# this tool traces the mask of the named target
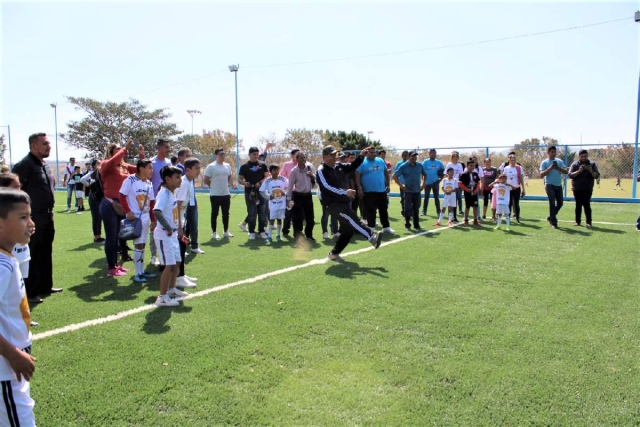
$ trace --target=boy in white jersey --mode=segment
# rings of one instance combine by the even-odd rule
[[[185,172],[182,178],[180,187],[175,192],[180,216],[183,226],[183,232],[186,238],[189,225],[187,222],[187,210],[194,195],[194,181],[196,177],[200,175],[201,167],[200,160],[192,157],[185,160],[184,163]],[[186,239],[179,240],[181,255],[181,261],[179,264],[179,269],[176,282],[176,286],[180,288],[195,288],[197,279],[192,277],[186,276],[185,271],[185,264],[184,260],[186,253],[188,243]],[[198,217],[197,214],[191,215],[196,221]],[[198,253],[204,253],[201,249]]]
[[[515,187],[507,183],[507,175],[503,173],[498,178],[498,180],[490,184],[493,188],[496,201],[496,206],[497,224],[495,229],[500,229],[503,217],[506,219],[506,230],[510,231],[510,208],[509,210],[510,192]]]
[[[144,256],[147,237],[149,234],[149,226],[151,221],[156,221],[152,213],[155,202],[155,197],[151,180],[153,173],[153,165],[151,160],[139,160],[136,166],[136,174],[128,177],[124,180],[119,192],[119,199],[128,220],[133,220],[136,218],[140,218],[142,222],[142,231],[141,236],[133,240],[134,246],[134,281],[141,283],[146,283],[148,278],[155,278],[156,274],[145,272]]]
[[[31,218],[30,198],[24,191],[8,188],[0,188],[0,382],[2,383],[3,399],[0,403],[0,426],[35,426],[35,419],[33,411],[34,402],[30,395],[30,381],[35,370],[35,358],[31,356],[30,313],[24,283],[17,259],[10,255],[16,245],[27,245],[35,229],[35,225]]]
[[[259,190],[264,197],[269,200],[269,228],[267,232],[267,243],[272,242],[272,234],[277,221],[277,241],[282,242],[280,234],[282,225],[282,221],[285,217],[287,207],[286,203],[286,195],[288,187],[288,179],[279,175],[280,167],[275,164],[269,165],[269,170],[271,177],[266,179],[262,184]]]
[[[29,268],[29,263],[31,259],[29,244],[16,244],[13,250],[12,255],[18,260],[20,272],[21,272],[23,279],[28,278]],[[0,173],[0,187],[11,188],[18,190],[22,189],[18,176],[12,173],[5,172],[7,173]],[[30,322],[30,326],[34,327],[39,325],[39,323],[32,320]]]
[[[182,181],[182,170],[173,166],[164,166],[161,171],[162,185],[153,211],[158,224],[154,230],[154,238],[161,263],[165,267],[160,278],[160,294],[155,302],[155,306],[177,306],[182,297],[188,294],[176,288],[176,283],[178,272],[178,264],[181,260],[180,248],[178,239],[183,239],[182,221],[180,217],[176,198],[173,193],[180,185]]]
[[[442,189],[444,196],[444,202],[442,210],[440,212],[438,221],[433,225],[440,226],[443,219],[445,210],[448,210],[448,225],[449,227],[453,226],[453,222],[456,210],[457,201],[456,198],[456,191],[458,188],[458,180],[454,178],[454,168],[450,167],[446,169],[446,177],[441,181]]]

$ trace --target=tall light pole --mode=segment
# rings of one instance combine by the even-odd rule
[[[193,136],[193,119],[196,114],[202,114],[202,112],[198,110],[187,110],[187,112],[191,117],[191,133]]]
[[[55,139],[56,161],[56,186],[59,186],[60,181],[59,170],[59,166],[58,145],[58,140],[57,119],[57,103],[51,103],[50,106],[54,109],[55,129]]]
[[[235,81],[235,106],[236,128],[236,162],[237,176],[239,176],[240,163],[239,146],[238,120],[238,90],[237,77],[237,73],[239,69],[239,64],[234,65],[230,65],[229,68],[230,72],[234,73]],[[239,191],[240,186],[238,179],[237,186]]]
[[[12,153],[11,142],[10,125],[6,125],[6,126],[0,126],[0,127],[4,128],[5,127],[7,128],[8,139],[9,159],[9,166],[11,169],[13,165],[12,162]]]
[[[370,139],[370,135],[374,133],[373,131],[367,131],[367,141],[371,140]]]
[[[638,159],[639,130],[640,126],[640,75],[639,73],[638,90],[638,98],[636,118],[635,146],[634,151],[634,162],[633,166],[632,187],[632,197],[636,199],[637,193]],[[640,10],[635,13],[635,22],[640,24]]]

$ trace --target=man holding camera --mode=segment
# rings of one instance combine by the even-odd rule
[[[245,192],[245,200],[247,208],[247,217],[249,237],[250,240],[255,240],[256,216],[258,220],[258,230],[260,237],[266,239],[267,235],[265,232],[265,225],[267,221],[266,214],[267,201],[259,194],[259,189],[265,179],[270,176],[266,164],[259,159],[259,149],[256,147],[250,147],[249,152],[249,161],[241,166],[239,172],[239,183],[244,186]]]
[[[582,210],[583,207],[586,219],[586,227],[591,229],[592,221],[592,212],[590,204],[595,180],[599,178],[600,174],[596,164],[588,159],[588,151],[583,149],[579,151],[579,160],[572,164],[569,171],[569,176],[572,180],[572,189],[575,200],[575,219],[574,226],[580,226]]]
[[[547,218],[553,228],[557,230],[557,215],[563,205],[562,174],[568,174],[568,169],[562,160],[556,159],[557,150],[555,146],[549,146],[547,150],[548,159],[544,160],[540,166],[540,176],[544,179],[545,189],[549,202],[549,210],[550,214]]]

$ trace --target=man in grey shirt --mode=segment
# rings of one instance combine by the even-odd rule
[[[224,162],[226,154],[223,148],[217,148],[214,153],[215,155],[215,161],[209,164],[206,168],[204,174],[204,183],[210,188],[211,220],[212,238],[217,239],[221,238],[217,231],[217,220],[220,209],[222,211],[222,219],[224,232],[223,236],[226,238],[235,237],[229,231],[229,224],[230,202],[231,197],[229,188],[232,184],[232,169],[229,163]]]

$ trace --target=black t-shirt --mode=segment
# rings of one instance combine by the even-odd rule
[[[460,175],[460,179],[459,179],[461,183],[472,190],[474,190],[477,183],[479,182],[480,178],[476,171],[475,173],[475,171],[470,172],[466,171]]]
[[[483,171],[484,173],[482,179],[483,177],[483,185],[486,187],[490,184],[494,182],[496,179],[498,170],[496,168],[492,167],[490,168],[484,168]]]
[[[84,191],[84,186],[80,181],[80,180],[83,176],[82,173],[75,173],[72,175],[72,179],[75,183],[75,191]]]
[[[244,177],[245,181],[250,184],[254,185],[260,182],[265,178],[265,174],[268,173],[268,169],[265,163],[258,161],[260,162],[248,162],[244,164],[240,167],[239,175]],[[244,187],[246,191],[250,191],[253,189]]]

